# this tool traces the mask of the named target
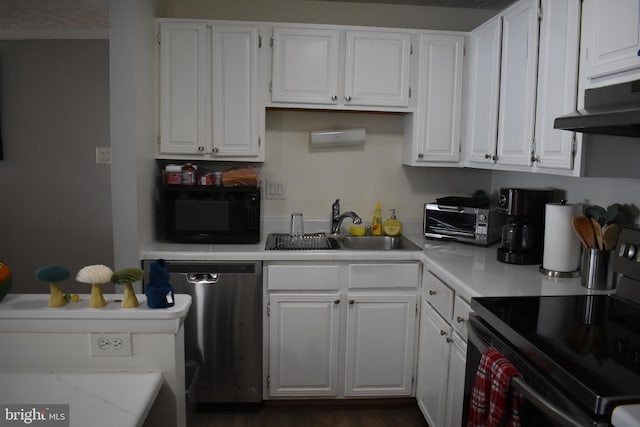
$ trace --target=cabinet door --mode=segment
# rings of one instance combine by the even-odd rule
[[[535,140],[535,154],[538,168],[561,169],[569,170],[573,169],[575,133],[554,129],[554,121],[556,117],[570,113],[576,110],[580,27],[580,18],[581,0],[542,0],[543,17],[540,29],[540,51],[539,56]]]
[[[258,28],[254,26],[219,25],[212,28],[212,105],[213,147],[212,152],[215,157],[236,156],[259,156],[259,145],[258,70]]]
[[[375,32],[360,31],[347,31],[346,36],[345,105],[391,106],[406,107],[409,103],[409,72],[411,41],[411,36],[407,33]]]
[[[465,377],[466,369],[466,352],[467,344],[458,334],[454,334],[449,363],[449,369],[447,391],[447,403],[444,427],[458,427],[462,425]]]
[[[613,2],[605,0],[584,0],[583,41],[585,47],[584,56],[586,60],[584,75],[585,79],[595,79],[613,74],[640,68],[640,58],[638,54],[640,47],[640,2],[636,0],[617,0]],[[627,78],[627,80],[638,78],[635,72],[635,77]]]
[[[455,162],[459,161],[460,141],[459,135],[462,91],[462,73],[464,38],[451,36],[422,35],[420,42],[420,104],[420,108],[418,113],[422,119],[418,121],[421,127],[419,145],[417,156],[417,161],[440,161]]]
[[[328,29],[283,28],[274,28],[273,35],[272,102],[279,102],[329,104],[333,104],[337,102],[338,89],[337,85],[338,79],[339,31]]]
[[[447,395],[446,391],[448,376],[450,349],[451,347],[448,341],[452,333],[452,327],[427,303],[422,304],[419,346],[417,400],[419,406],[429,425],[436,427],[444,425],[444,421]]]
[[[269,396],[337,396],[337,390],[339,323],[339,309],[340,301],[338,292],[330,294],[274,294],[270,295],[269,333]]]
[[[209,71],[207,63],[207,28],[205,23],[160,23],[160,153],[192,154],[204,152],[210,141],[210,129],[208,123],[208,85]]]
[[[350,295],[347,318],[346,355],[346,396],[410,396],[412,392],[413,361],[416,315],[416,295],[410,295]]]
[[[487,164],[493,164],[495,160],[497,139],[499,90],[500,90],[500,71],[501,51],[502,17],[498,16],[472,31],[470,36],[469,71],[467,110],[467,119],[464,142],[466,151],[466,158],[469,162]]]
[[[500,102],[498,128],[497,163],[507,165],[519,165],[530,166],[532,162],[532,151],[534,130],[537,75],[538,37],[538,24],[539,0],[522,0],[503,14],[502,55],[502,68],[500,84]]]

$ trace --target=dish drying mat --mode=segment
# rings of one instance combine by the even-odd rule
[[[325,233],[318,233],[306,234],[299,236],[294,236],[284,233],[274,233],[268,235],[265,250],[313,250],[332,249]]]

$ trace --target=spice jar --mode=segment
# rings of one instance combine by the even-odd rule
[[[185,185],[195,185],[196,181],[196,172],[197,168],[196,166],[189,163],[186,163],[182,168],[182,184]]]
[[[211,186],[216,184],[216,180],[215,176],[213,172],[208,172],[199,176],[199,185],[207,186]]]
[[[173,164],[169,164],[165,166],[165,180],[166,184],[171,185],[182,184],[183,180],[182,171],[182,166]]]

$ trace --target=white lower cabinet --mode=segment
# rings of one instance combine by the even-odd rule
[[[420,281],[420,263],[357,263],[338,262],[333,264],[306,263],[270,264],[266,267],[268,302],[265,323],[265,364],[268,368],[264,398],[337,397],[392,397],[413,395],[417,313],[417,291]]]
[[[461,425],[463,408],[467,337],[466,326],[470,310],[469,304],[459,296],[441,280],[426,268],[423,274],[423,295],[420,326],[417,387],[416,396],[418,404],[430,427],[457,427]]]

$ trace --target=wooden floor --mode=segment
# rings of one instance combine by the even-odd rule
[[[280,404],[272,405],[266,404],[262,408],[244,409],[229,409],[198,407],[193,416],[188,419],[188,427],[428,427],[417,406],[405,404],[397,405],[341,405],[284,405]]]

